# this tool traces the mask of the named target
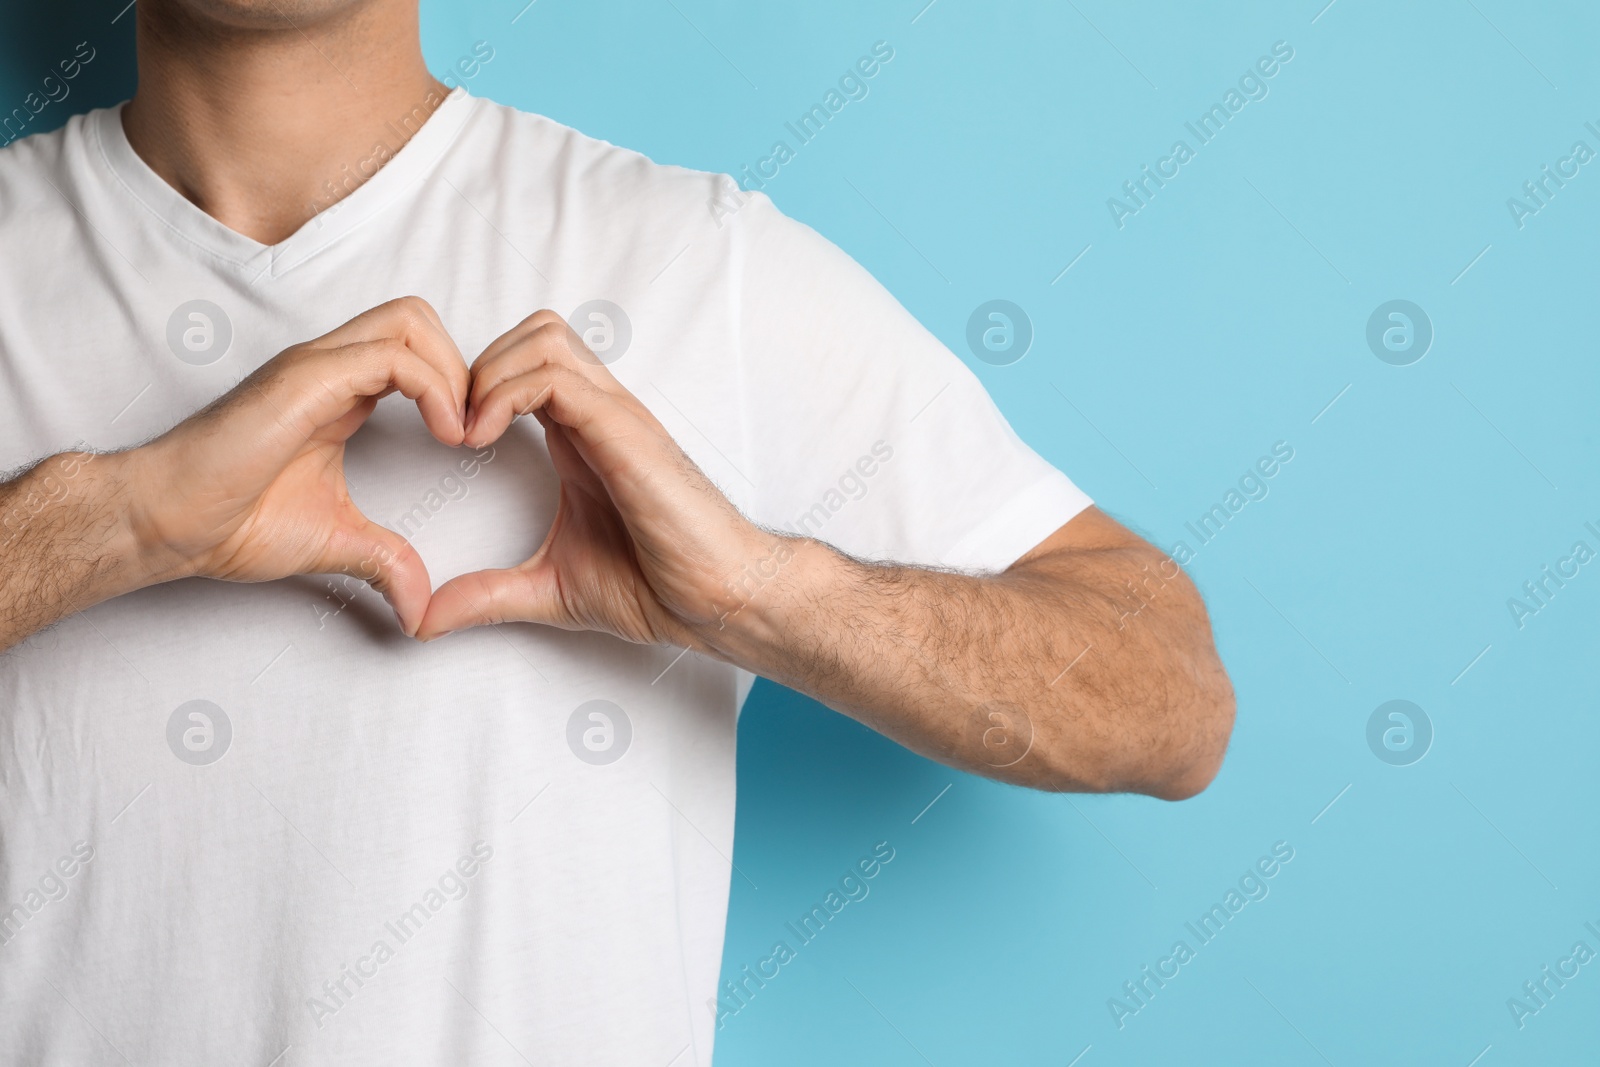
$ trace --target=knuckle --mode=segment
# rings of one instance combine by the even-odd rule
[[[265,370],[270,367],[284,370],[305,365],[318,357],[326,349],[314,342],[305,342],[291,346],[284,350],[260,369]]]
[[[535,328],[553,324],[565,324],[564,318],[554,311],[548,308],[538,310],[524,319],[524,323]]]
[[[334,359],[336,350],[305,348],[275,369],[270,364],[264,368],[262,384],[298,386],[303,387],[307,382],[319,381],[325,377]]]
[[[425,319],[429,318],[433,309],[427,301],[420,296],[412,294],[397,298],[394,302],[398,310],[406,314]]]
[[[398,317],[406,334],[414,334],[428,328],[431,323],[422,309],[411,302],[413,298],[407,298],[406,302],[398,308]]]
[[[549,351],[567,351],[569,328],[564,320],[557,318],[553,320],[542,322],[533,331],[530,339],[542,349]]]
[[[396,298],[381,306],[398,325],[397,335],[414,334],[432,327],[431,306],[422,298],[413,294]]]

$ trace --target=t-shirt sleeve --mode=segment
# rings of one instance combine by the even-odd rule
[[[1000,570],[1011,564],[1092,503],[1087,495],[1019,439],[972,372],[912,316],[859,264],[808,227],[782,215],[765,196],[755,193],[738,212],[734,247],[741,284],[739,353],[746,453],[753,465],[750,516],[763,525],[819,539],[860,558],[974,570]]]

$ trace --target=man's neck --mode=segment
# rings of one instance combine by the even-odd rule
[[[123,113],[123,126],[133,150],[178,192],[229,228],[265,244],[276,244],[349,193],[392,157],[448,93],[428,72],[421,55],[416,0],[374,0],[317,22],[279,20],[273,26],[233,27],[198,22],[173,3],[140,4],[138,32],[139,86]]]

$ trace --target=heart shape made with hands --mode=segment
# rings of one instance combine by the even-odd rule
[[[792,554],[787,541],[750,523],[699,469],[644,404],[626,390],[557,313],[538,311],[493,341],[469,368],[436,312],[419,298],[403,298],[367,311],[320,338],[285,350],[213,405],[128,457],[130,479],[149,490],[129,522],[155,582],[196,575],[241,582],[269,581],[299,574],[342,573],[369,583],[389,601],[405,634],[425,640],[481,624],[521,621],[606,633],[637,643],[666,643],[706,650],[705,634],[749,603],[733,579],[756,571],[765,583]],[[415,402],[431,434],[445,446],[481,449],[496,442],[519,416],[531,414],[540,421],[560,491],[554,522],[538,551],[517,566],[459,574],[434,591],[420,555],[402,535],[370,520],[350,499],[344,468],[347,444],[384,397],[396,391]]]
[[[778,539],[748,521],[697,467],[645,405],[629,392],[558,314],[540,310],[494,340],[469,368],[458,366],[460,434],[440,433],[440,418],[417,401],[430,428],[443,443],[481,450],[497,442],[519,416],[537,417],[560,488],[555,518],[540,548],[520,565],[457,575],[423,598],[431,583],[419,554],[398,534],[367,523],[374,549],[354,573],[387,596],[405,633],[426,642],[477,625],[518,621],[608,633],[631,642],[703,647],[695,632],[743,606],[727,576],[788,550]],[[443,326],[425,305],[422,309],[439,332]]]
[[[434,593],[415,637],[430,640],[467,627],[515,620],[608,633],[631,642],[702,647],[695,631],[725,618],[737,594],[726,576],[745,570],[754,559],[788,558],[787,546],[746,519],[680,448],[650,410],[626,389],[557,313],[540,310],[491,343],[471,367],[462,444],[479,449],[493,443],[522,415],[533,414],[544,428],[546,446],[561,487],[555,519],[542,545],[529,559],[511,568],[472,572],[452,578]]]

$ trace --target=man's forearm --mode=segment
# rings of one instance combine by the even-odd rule
[[[50,457],[11,480],[0,484],[0,650],[11,647],[69,614],[142,586],[137,557],[124,517],[122,472],[118,457],[70,451]]]
[[[1207,785],[1219,765],[1233,719],[1232,690],[1216,656],[1201,599],[1178,567],[1145,545],[1051,551],[994,576],[983,577],[853,561],[816,542],[797,539],[739,601],[711,642],[722,655],[807,693],[931,758],[1026,786],[1077,791],[1137,791],[1170,798],[1189,796]]]

